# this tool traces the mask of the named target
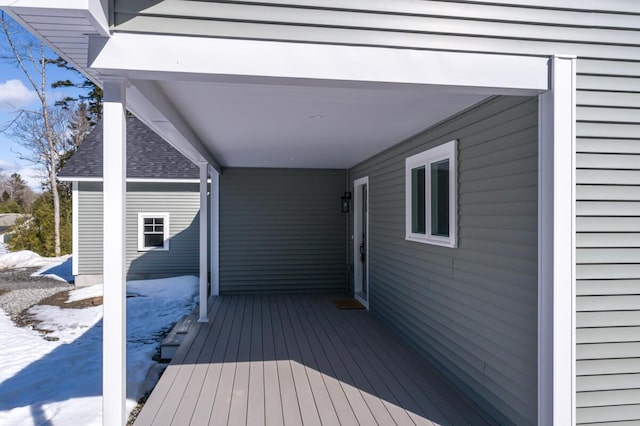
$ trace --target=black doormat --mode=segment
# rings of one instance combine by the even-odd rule
[[[337,299],[332,301],[338,309],[342,310],[361,309],[365,309],[365,307],[358,301],[354,299]]]

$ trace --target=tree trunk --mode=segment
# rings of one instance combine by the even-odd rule
[[[61,255],[60,220],[60,200],[57,185],[57,164],[56,162],[58,154],[56,150],[55,138],[50,119],[46,95],[46,74],[45,70],[46,62],[44,46],[41,42],[40,46],[41,76],[41,92],[40,97],[45,128],[45,136],[47,140],[49,152],[48,158],[49,166],[49,180],[53,200],[54,214],[54,253],[57,258]]]
[[[54,171],[50,173],[50,181],[52,193],[53,202],[54,210],[54,223],[55,245],[55,256],[57,257],[61,255],[60,225],[60,201],[55,174],[55,168]]]

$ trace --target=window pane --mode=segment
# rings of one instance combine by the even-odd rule
[[[155,225],[154,228],[155,232],[159,232],[162,233],[164,232],[163,227],[164,229],[163,225]]]
[[[162,225],[164,222],[164,218],[154,218],[155,222],[155,224]]]
[[[153,232],[153,226],[147,225],[144,226],[144,231],[145,233],[152,232]]]
[[[144,218],[144,224],[147,225],[152,225],[153,223],[153,218]]]
[[[412,170],[411,182],[412,188],[412,211],[411,215],[412,221],[412,232],[419,234],[426,234],[426,220],[425,197],[425,167],[423,166]]]
[[[431,164],[431,235],[440,236],[448,237],[449,235],[449,179],[449,160],[447,159]]]
[[[145,247],[163,247],[164,245],[164,238],[163,234],[145,234],[144,237],[144,243]]]

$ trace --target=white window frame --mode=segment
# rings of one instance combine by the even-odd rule
[[[405,185],[406,231],[405,240],[453,248],[457,247],[457,140],[453,140],[409,157],[405,161]],[[450,228],[448,237],[439,236],[431,234],[431,209],[429,205],[431,198],[431,164],[436,163],[443,160],[449,160],[450,167],[449,178],[449,222]],[[425,167],[425,234],[414,233],[412,229],[412,170],[420,167]]]
[[[169,251],[170,219],[170,214],[166,212],[138,212],[138,251]],[[144,219],[148,218],[164,218],[163,241],[163,247],[145,247],[144,242]]]

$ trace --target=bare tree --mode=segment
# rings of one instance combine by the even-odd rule
[[[63,109],[50,106],[47,96],[47,78],[46,67],[51,61],[45,56],[45,47],[42,43],[27,36],[25,31],[20,28],[3,13],[0,13],[0,25],[8,43],[9,56],[23,73],[30,86],[36,93],[39,101],[39,109],[32,111],[22,110],[13,122],[9,131],[16,141],[34,154],[27,159],[43,166],[47,174],[48,185],[52,195],[54,212],[55,252],[56,257],[60,255],[60,200],[57,184],[57,173],[60,154],[68,143],[66,136],[67,130],[67,125],[62,115]]]

